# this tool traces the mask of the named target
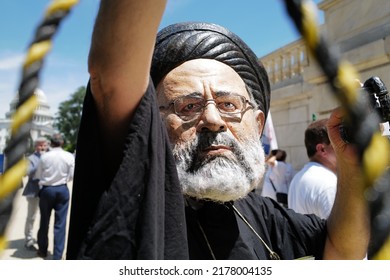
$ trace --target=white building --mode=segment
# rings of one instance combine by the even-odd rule
[[[266,68],[269,75],[271,86],[271,103],[270,110],[272,117],[279,148],[284,150],[288,153],[287,161],[291,163],[295,169],[299,170],[308,160],[304,143],[304,131],[312,120],[327,118],[335,107],[339,105],[329,85],[325,76],[318,66],[317,61],[309,54],[303,41],[297,40],[265,56],[260,59]],[[390,0],[359,1],[353,0],[323,0],[317,5],[324,14],[324,23],[321,27],[325,33],[330,44],[335,47],[342,59],[349,61],[358,73],[362,82],[374,75],[380,77],[389,90],[390,82]],[[390,134],[388,123],[384,128]]]
[[[54,132],[53,124],[54,118],[50,111],[50,107],[47,100],[46,96],[42,90],[38,89],[34,93],[38,99],[38,106],[33,116],[32,124],[32,128],[30,132],[31,143],[39,137],[51,136]],[[0,119],[0,154],[3,153],[7,143],[7,141],[10,137],[10,127],[12,116],[15,111],[18,101],[18,95],[10,102],[10,109],[5,115],[5,119]]]

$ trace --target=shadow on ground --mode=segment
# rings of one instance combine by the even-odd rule
[[[18,239],[14,240],[9,240],[8,243],[8,249],[16,250],[9,256],[13,258],[24,259],[43,259],[39,257],[37,255],[37,246],[35,243],[34,248],[35,249],[27,249],[24,245],[24,239]],[[44,259],[50,259],[51,257],[50,253],[48,253],[48,256]]]

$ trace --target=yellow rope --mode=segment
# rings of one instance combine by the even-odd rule
[[[356,82],[356,80],[359,76],[355,69],[349,62],[345,61],[341,61],[339,67],[338,72],[337,79],[335,82],[337,87],[344,92],[346,99],[345,97],[346,106],[351,106],[351,105],[356,103],[358,99],[357,89],[358,89]]]
[[[375,260],[390,260],[390,235],[389,237],[382,247],[381,248],[376,254],[373,258]]]
[[[47,9],[46,14],[47,16],[54,13],[58,11],[68,11],[75,5],[80,1],[78,0],[56,0],[51,3]]]
[[[302,25],[306,28],[304,28],[302,33],[303,36],[306,40],[308,44],[312,46],[316,45],[319,40],[319,33],[318,26],[316,22],[316,7],[312,2],[308,1],[304,1],[302,4],[302,10],[304,11],[302,14]]]
[[[373,136],[369,145],[366,149],[362,160],[363,165],[363,169],[366,170],[366,183],[365,181],[367,187],[373,186],[376,180],[385,172],[386,168],[390,166],[390,143],[387,138],[382,136],[380,132],[376,132]]]
[[[367,113],[363,108],[366,104],[358,104],[362,103],[357,87],[356,79],[359,80],[358,73],[351,64],[338,58],[335,54],[330,51],[323,36],[321,36],[316,20],[316,8],[314,2],[307,0],[285,0],[287,10],[301,33],[310,52],[316,59],[327,77],[337,97],[346,113],[346,123],[353,124],[360,129],[356,131],[356,147],[360,154],[361,165],[361,169],[364,180],[364,187],[366,191],[377,183],[379,178],[385,174],[386,170],[390,165],[390,143],[379,131],[379,121],[375,130],[373,124],[368,123],[370,126],[368,130],[363,132],[361,124]],[[377,258],[390,259],[390,236]]]
[[[6,247],[7,249],[7,246],[8,242],[4,236],[0,236],[0,252],[3,251]]]
[[[0,199],[3,199],[11,193],[17,188],[20,187],[21,179],[26,174],[28,166],[28,164],[27,160],[23,159],[21,160],[20,160],[14,165],[5,173],[0,178],[0,185],[2,186],[0,189]]]
[[[34,41],[29,47],[23,67],[23,74],[28,73],[28,75],[24,76],[20,85],[19,96],[23,97],[15,112],[12,117],[11,130],[11,137],[9,143],[11,150],[7,146],[6,150],[12,158],[12,163],[7,163],[6,170],[0,177],[0,203],[4,203],[0,208],[2,212],[0,216],[0,252],[4,250],[7,246],[7,242],[5,236],[5,229],[9,220],[12,207],[12,201],[5,199],[9,196],[13,194],[22,182],[22,178],[27,173],[28,161],[23,157],[25,146],[26,138],[29,134],[24,130],[20,133],[22,127],[30,122],[35,111],[38,105],[38,99],[34,93],[37,84],[38,74],[41,68],[40,64],[35,68],[30,67],[33,63],[41,62],[50,50],[52,45],[51,38],[57,30],[57,27],[61,21],[68,13],[71,8],[80,1],[76,0],[54,0],[48,7],[45,14],[45,21],[41,24],[37,30],[49,26],[52,31],[50,34],[37,32]],[[19,148],[14,148],[21,145],[23,149]]]
[[[11,129],[11,133],[14,135],[21,126],[32,118],[33,114],[39,103],[38,104],[38,99],[36,95],[34,94],[23,103],[13,115],[12,118]]]
[[[362,163],[365,178],[366,188],[371,187],[377,178],[384,173],[386,167],[390,165],[390,150],[389,143],[386,138],[381,136],[379,132],[374,134],[368,146],[364,148]],[[342,94],[337,96],[340,100],[345,108],[349,108],[353,106],[357,103],[359,97],[357,92],[356,79],[359,77],[357,72],[351,64],[345,61],[341,61],[338,66],[338,70],[334,85]],[[315,5],[310,1],[303,1],[301,6],[302,18],[302,34],[310,50],[315,51],[320,43],[320,37],[318,31],[317,24],[315,20],[313,5]],[[378,125],[378,132],[379,130],[379,123]]]
[[[24,68],[26,68],[36,61],[38,61],[42,60],[51,49],[51,43],[48,39],[47,41],[44,41],[36,43],[31,46],[29,50],[24,64]]]
[[[386,167],[390,165],[390,145],[388,141],[378,133],[374,133],[368,146],[365,148],[362,159],[362,167],[364,172],[366,187],[371,187],[374,182],[384,171]],[[357,73],[351,65],[343,61],[339,66],[337,77],[335,84],[343,94],[340,98],[343,105],[347,107],[355,104],[358,98],[356,91],[356,83]],[[314,49],[318,46],[320,38],[319,33],[319,29],[315,20],[315,5],[310,1],[303,1],[301,8],[302,16],[302,34],[306,41],[311,52],[314,53]],[[26,174],[28,164],[26,160],[22,159],[0,176],[0,199],[2,199],[14,191],[19,185],[23,176]],[[37,105],[37,98],[33,94],[18,108],[13,117],[13,122],[11,126],[11,134],[15,135],[21,126],[31,118]],[[29,50],[24,65],[25,69],[35,62],[42,60],[51,49],[51,42],[48,40],[33,44]],[[66,11],[70,10],[79,0],[56,0],[51,3],[47,9],[46,13],[46,17],[61,10]],[[378,253],[375,258],[380,259],[390,259],[390,238],[388,238],[385,244]],[[0,251],[7,247],[7,240],[0,234]]]

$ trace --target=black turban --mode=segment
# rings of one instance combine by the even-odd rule
[[[261,110],[267,115],[270,103],[270,87],[268,77],[265,69],[252,50],[236,35],[223,27],[215,24],[192,22],[184,22],[171,25],[163,29],[158,33],[152,62],[151,75],[154,85],[157,86],[164,76],[176,67],[185,62],[190,60],[202,58],[207,59],[213,59],[228,65],[236,71],[249,89],[260,110]]]

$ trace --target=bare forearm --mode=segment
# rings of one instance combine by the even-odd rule
[[[328,124],[328,133],[337,156],[337,162],[338,168],[337,172],[338,180],[338,188],[334,205],[330,216],[328,219],[328,239],[324,254],[324,258],[329,259],[363,259],[366,254],[370,236],[370,227],[368,205],[364,197],[363,181],[357,157],[353,147],[344,143],[339,134],[339,125],[342,118],[341,113],[334,113]]]
[[[166,1],[146,0],[141,1],[123,0],[102,0],[93,33],[89,59],[89,69],[92,79],[99,79],[99,83],[103,90],[111,93],[122,94],[124,90],[131,89],[137,93],[143,93],[147,86],[151,59],[157,30],[165,5]],[[93,94],[106,94],[98,92]]]
[[[91,78],[91,87],[93,96],[95,100],[103,135],[105,153],[110,157],[117,158],[120,154],[127,127],[132,116],[148,85],[150,66],[157,31],[164,9],[166,0],[102,0],[100,6],[93,33],[88,65]]]
[[[325,250],[325,258],[332,259],[363,259],[367,252],[367,249],[370,236],[370,227],[368,211],[368,206],[364,198],[363,191],[358,190],[342,189],[350,186],[351,181],[347,184],[341,181],[338,185],[339,191],[336,196],[336,200],[330,216],[328,220],[328,241],[327,248],[332,250]],[[344,177],[352,181],[351,177]]]
[[[103,131],[110,136],[124,130],[147,87],[151,60],[157,30],[165,5],[165,1],[147,0],[142,1],[134,0],[102,0],[93,33],[89,59],[89,69],[91,77],[91,86],[101,119]]]

